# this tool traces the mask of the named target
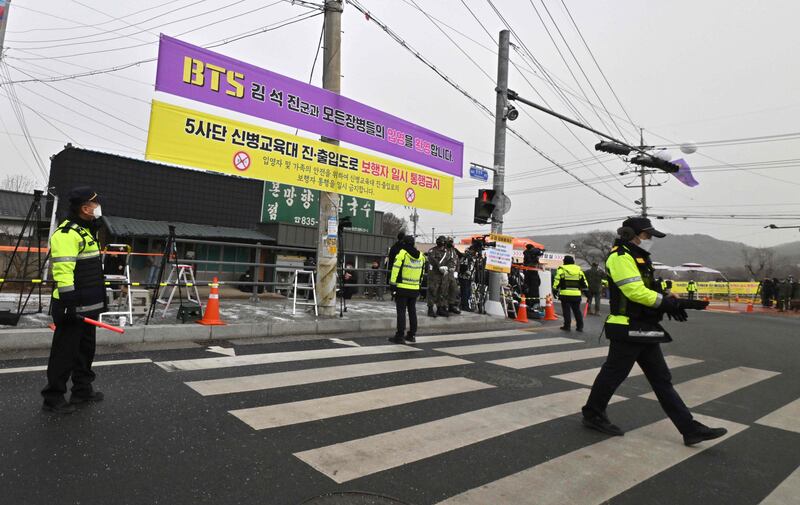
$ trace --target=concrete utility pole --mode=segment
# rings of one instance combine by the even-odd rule
[[[494,152],[494,167],[493,188],[495,192],[494,200],[496,205],[492,215],[491,232],[500,234],[503,230],[503,220],[505,203],[504,184],[506,144],[507,99],[508,84],[510,34],[509,30],[502,30],[499,35],[498,67],[496,93]],[[490,272],[489,283],[489,299],[486,305],[487,313],[494,315],[504,315],[500,302],[500,288],[501,274],[497,272]]]
[[[318,292],[319,314],[326,317],[333,317],[336,313],[336,276],[338,245],[338,211],[339,193],[320,191],[320,216],[318,228],[317,267],[317,281],[316,285]],[[324,10],[323,88],[338,94],[341,90],[341,16],[344,3],[340,0],[326,0]],[[339,146],[338,140],[323,137],[322,141]]]
[[[4,40],[9,13],[11,0],[0,0],[0,60],[2,60],[3,54]]]
[[[641,189],[642,193],[641,202],[642,211],[641,213],[642,217],[647,217],[647,210],[646,187],[647,187],[645,177],[645,167],[640,167],[641,171],[640,173],[641,179]],[[640,147],[644,150],[643,132],[643,128],[640,128]]]

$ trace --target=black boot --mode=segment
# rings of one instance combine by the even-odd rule
[[[427,315],[430,317],[437,317],[433,307],[432,306],[428,306],[428,311]]]
[[[455,305],[454,305],[449,308],[449,311],[454,314],[461,314],[461,311],[459,307]]]
[[[388,341],[395,344],[404,344],[405,342],[401,334],[400,336],[394,335],[396,336],[388,338]]]
[[[710,428],[696,421],[692,421],[692,431],[689,432],[683,435],[685,445],[691,446],[701,442],[718,438],[727,434],[727,429],[723,428]]]
[[[405,341],[409,343],[415,343],[416,341],[414,334],[408,333],[404,338]]]
[[[438,315],[444,317],[449,317],[449,313],[447,309],[441,308],[439,308],[437,312]]]
[[[104,397],[104,393],[97,391],[93,391],[87,395],[77,394],[73,393],[70,399],[70,403],[74,405],[87,403],[94,402],[98,402],[103,401]]]
[[[606,415],[590,415],[588,416],[584,414],[582,421],[582,424],[586,427],[613,436],[623,436],[624,432],[617,426],[610,422],[610,421]]]
[[[42,406],[42,410],[47,412],[51,412],[57,414],[70,414],[76,411],[76,407],[68,402],[62,397],[58,400],[50,400],[52,401],[45,400]]]

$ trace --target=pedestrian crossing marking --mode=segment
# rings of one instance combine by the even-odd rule
[[[780,374],[776,372],[744,367],[737,367],[677,384],[675,388],[683,399],[686,405],[691,408],[716,399]],[[651,392],[640,396],[653,400],[657,399],[655,393]]]
[[[607,356],[608,348],[606,347],[593,348],[552,353],[509,358],[489,361],[489,363],[510,368],[519,369],[531,368],[553,364],[603,357]]]
[[[168,372],[179,371],[204,370],[222,368],[297,361],[381,354],[420,351],[419,349],[403,345],[381,345],[377,346],[333,348],[244,355],[157,362],[156,364]]]
[[[800,494],[800,467],[798,467],[780,484],[763,500],[758,505],[796,505]]]
[[[784,430],[800,433],[800,398],[767,415],[756,421],[755,423]]]
[[[552,377],[558,379],[589,386],[593,385],[594,381],[598,374],[601,368],[595,368],[557,375]],[[701,363],[702,360],[685,357],[669,355],[664,358],[669,368],[677,368],[694,364]],[[627,377],[633,377],[643,375],[643,372],[637,363],[636,363]]]
[[[506,342],[483,344],[437,348],[434,350],[446,353],[460,356],[509,350],[525,349],[579,343],[584,343],[580,340],[559,337],[554,338],[544,338],[528,340]]]
[[[728,428],[727,436],[692,447],[683,446],[681,437],[668,418],[626,433],[624,437],[612,437],[566,454],[530,468],[465,492],[443,501],[438,505],[485,505],[491,503],[516,504],[531,503],[534,492],[536,505],[594,505],[605,503],[613,497],[744,430],[748,426],[705,416],[695,416],[701,423]]]
[[[207,396],[254,391],[309,384],[389,373],[471,364],[472,362],[449,356],[383,361],[319,368],[218,379],[186,382],[187,385],[203,396]]]
[[[389,387],[295,402],[229,411],[235,416],[256,430],[266,429],[363,412],[430,399],[491,388],[496,386],[461,377],[457,377]]]
[[[474,340],[489,338],[515,337],[520,336],[534,336],[535,332],[524,330],[495,330],[493,331],[447,334],[427,336],[417,336],[416,340],[418,344],[423,343],[433,343],[453,341]]]
[[[152,360],[148,358],[142,358],[138,359],[125,359],[119,360],[97,361],[92,363],[92,367],[113,366],[122,365],[137,364],[152,363]],[[41,365],[35,366],[9,368],[0,368],[0,374],[6,374],[24,372],[44,371],[47,370],[47,365]]]
[[[572,390],[501,404],[425,423],[349,441],[296,453],[295,456],[338,483],[345,482],[434,456],[525,428],[579,412],[589,393],[586,388]],[[625,398],[613,397],[612,402],[620,401]]]

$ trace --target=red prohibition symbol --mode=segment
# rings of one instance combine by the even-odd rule
[[[414,189],[412,188],[408,188],[405,192],[405,199],[406,199],[408,203],[412,203],[415,199],[416,195]]]
[[[248,169],[251,163],[250,156],[246,152],[240,151],[234,155],[233,160],[233,164],[236,169],[240,171],[244,171]]]

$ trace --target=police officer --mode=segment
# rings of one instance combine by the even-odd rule
[[[557,293],[562,305],[562,313],[564,320],[564,325],[560,328],[565,331],[570,331],[571,321],[571,317],[570,310],[574,314],[576,321],[576,331],[582,332],[584,324],[582,314],[580,308],[580,304],[582,297],[582,291],[588,287],[585,275],[580,267],[576,265],[573,257],[568,255],[563,258],[563,265],[558,268],[554,277],[553,290]]]
[[[430,249],[427,254],[427,259],[429,263],[427,285],[427,296],[428,316],[433,317],[439,316],[448,317],[447,292],[444,278],[448,273],[448,250],[446,244],[446,237],[442,235],[436,238],[436,246]],[[436,309],[434,312],[434,305]]]
[[[453,237],[447,237],[446,241],[447,255],[443,263],[448,267],[448,271],[443,280],[446,284],[445,293],[448,312],[454,314],[460,314],[460,295],[458,283],[458,268],[462,254],[454,245],[454,241]]]
[[[615,391],[628,375],[634,363],[638,363],[654,391],[662,407],[683,436],[686,446],[723,436],[727,431],[723,428],[709,428],[696,421],[672,385],[670,372],[664,360],[659,343],[671,341],[671,337],[659,323],[664,313],[679,321],[685,321],[687,317],[683,305],[689,308],[704,308],[708,303],[679,301],[675,296],[660,294],[660,287],[654,279],[649,250],[653,237],[664,238],[665,234],[653,228],[649,219],[635,216],[624,221],[618,231],[619,235],[605,264],[610,281],[610,314],[605,323],[605,333],[610,342],[608,357],[595,380],[586,404],[582,409],[584,426],[611,435],[623,436],[622,430],[610,422],[605,410]]]
[[[403,240],[401,249],[396,256],[391,272],[390,283],[395,289],[395,295],[397,322],[396,335],[388,340],[394,343],[402,344],[406,342],[415,342],[415,335],[417,330],[416,301],[419,294],[420,284],[425,263],[425,256],[415,248],[415,241],[413,236],[406,236]],[[407,311],[410,325],[408,333],[404,336],[405,328],[405,315]]]
[[[694,280],[692,279],[688,281],[687,287],[688,299],[691,300],[696,300],[697,286]]]
[[[105,308],[105,291],[100,249],[97,239],[97,221],[102,215],[101,207],[96,193],[88,187],[77,187],[68,194],[70,208],[67,219],[61,223],[50,239],[50,245],[53,280],[57,283],[52,295],[51,310],[55,327],[47,371],[47,385],[41,393],[44,398],[43,410],[63,414],[74,412],[77,404],[103,400],[103,393],[95,390],[92,385],[96,375],[92,370],[96,340],[96,327],[83,322],[83,316],[95,319]],[[69,404],[65,399],[67,381],[72,378],[72,393]]]

